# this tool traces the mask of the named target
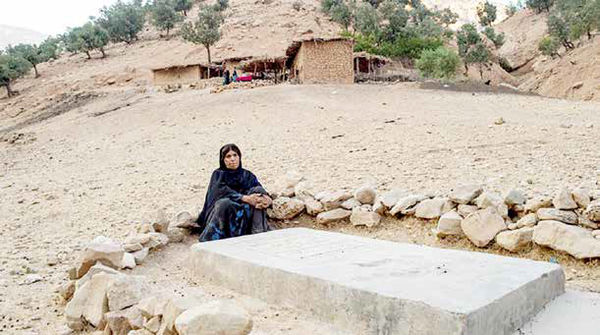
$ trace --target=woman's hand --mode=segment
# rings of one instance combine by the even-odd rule
[[[250,195],[246,195],[242,196],[241,200],[246,203],[254,207],[258,207],[257,206],[261,200],[261,195],[259,194],[252,194]]]
[[[272,205],[272,199],[267,195],[260,195],[260,199],[256,207],[258,209],[265,209]]]

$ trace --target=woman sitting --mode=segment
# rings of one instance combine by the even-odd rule
[[[203,209],[198,218],[199,228],[201,232],[199,240],[202,242],[264,232],[270,230],[267,220],[265,209],[272,204],[272,200],[253,173],[242,168],[242,155],[240,149],[234,144],[227,144],[220,149],[220,167],[213,172],[207,192]]]

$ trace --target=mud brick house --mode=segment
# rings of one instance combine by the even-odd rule
[[[157,86],[172,84],[188,84],[197,82],[203,79],[208,79],[220,76],[221,72],[219,67],[212,65],[195,64],[191,65],[179,65],[153,69],[153,79],[154,85],[159,85]]]
[[[286,55],[288,59],[286,64],[289,70],[289,79],[293,82],[308,84],[338,83],[349,84],[354,83],[353,45],[353,41],[345,38],[335,38],[325,39],[314,38],[310,39],[293,42],[287,50]]]

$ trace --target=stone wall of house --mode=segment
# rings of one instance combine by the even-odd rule
[[[338,83],[349,84],[354,82],[353,55],[353,46],[352,42],[344,40],[337,40],[333,41],[309,41],[302,44],[292,67],[292,77],[295,77],[299,83],[311,84],[326,83]]]
[[[190,66],[173,68],[158,70],[154,71],[154,84],[158,86],[166,85],[171,84],[186,84],[198,82],[201,78],[200,67],[201,66],[196,65]]]

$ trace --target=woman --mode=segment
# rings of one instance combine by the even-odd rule
[[[197,221],[201,234],[199,240],[202,242],[263,232],[270,230],[267,220],[265,209],[272,204],[272,200],[253,173],[242,168],[241,151],[235,144],[227,144],[220,149],[220,167],[212,173],[203,209],[200,214]]]

